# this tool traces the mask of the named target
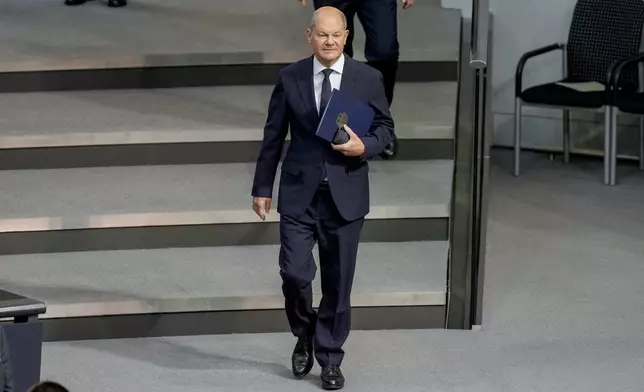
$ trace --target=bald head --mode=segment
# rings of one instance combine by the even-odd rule
[[[346,30],[347,26],[347,21],[346,17],[343,12],[336,8],[331,6],[326,6],[318,9],[314,12],[311,21],[310,28],[313,29],[320,23],[331,22],[331,23],[335,22],[339,24]]]
[[[331,67],[342,55],[349,33],[347,29],[347,21],[345,16],[341,11],[336,8],[327,6],[317,9],[314,14],[310,26],[307,30],[308,41],[311,45],[315,56],[321,63],[327,67]]]

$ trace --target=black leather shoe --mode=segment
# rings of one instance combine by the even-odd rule
[[[108,2],[108,6],[111,7],[117,8],[118,7],[123,7],[127,5],[127,0],[109,0]]]
[[[338,390],[343,388],[345,383],[345,379],[338,365],[328,365],[324,366],[321,374],[322,388],[326,390]]]
[[[308,337],[304,338],[299,338],[292,355],[292,371],[296,378],[301,378],[307,375],[311,370],[314,364],[313,345],[313,341],[312,337]]]
[[[87,2],[85,1],[87,0],[65,0],[65,2],[64,4],[68,6],[74,6],[81,5]]]
[[[396,136],[394,134],[394,137],[391,143],[387,145],[383,151],[380,155],[384,160],[391,160],[395,159],[398,153],[398,140]]]

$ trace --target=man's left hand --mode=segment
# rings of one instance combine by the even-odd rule
[[[349,136],[349,141],[343,144],[339,145],[332,144],[333,149],[340,152],[346,156],[353,157],[357,157],[362,156],[365,152],[365,146],[361,139],[353,132],[349,126],[345,124],[344,127],[345,130]]]
[[[402,7],[403,9],[407,9],[411,7],[414,4],[415,0],[402,0],[403,5]]]

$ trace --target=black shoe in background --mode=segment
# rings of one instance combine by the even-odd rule
[[[394,134],[394,137],[391,143],[387,145],[383,151],[380,155],[383,159],[387,160],[391,160],[395,159],[398,153],[398,143],[399,143],[397,138]]]
[[[108,2],[108,6],[114,8],[123,7],[127,5],[127,0],[109,0]]]
[[[313,345],[313,337],[305,337],[303,338],[299,338],[292,355],[292,371],[296,378],[301,378],[307,375],[311,370],[314,364]]]
[[[326,390],[338,390],[343,388],[345,383],[345,379],[338,365],[325,365],[321,373],[322,388]]]
[[[68,6],[74,6],[81,5],[87,2],[85,1],[87,0],[65,0],[64,4]]]

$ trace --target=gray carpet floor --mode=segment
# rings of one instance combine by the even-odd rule
[[[510,177],[507,162],[496,166],[492,172],[484,325],[481,330],[473,332],[439,330],[354,332],[347,341],[344,371],[348,378],[347,391],[551,392],[559,391],[614,392],[641,391],[643,387],[644,347],[644,259],[644,202],[644,174],[622,167],[619,187],[609,188],[600,185],[601,168],[600,164],[574,162],[569,165],[534,158],[525,167],[525,174],[519,178]],[[268,335],[228,336],[53,343],[45,344],[43,376],[60,380],[74,391],[129,391],[148,390],[171,391],[318,391],[317,369],[306,380],[296,381],[289,377],[289,354],[294,340],[287,334]]]

